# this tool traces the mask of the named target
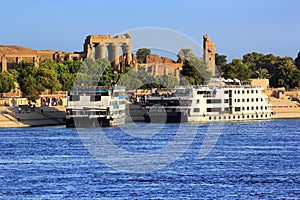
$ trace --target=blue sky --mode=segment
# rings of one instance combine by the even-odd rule
[[[228,59],[241,58],[244,54],[254,51],[266,54],[270,53],[280,56],[288,56],[295,58],[300,49],[300,0],[294,0],[180,0],[153,0],[149,1],[137,0],[111,0],[107,1],[95,0],[10,0],[1,0],[0,5],[0,17],[1,21],[0,38],[0,45],[18,45],[36,49],[51,49],[71,52],[76,51],[82,51],[85,37],[90,34],[116,34],[127,30],[144,27],[158,27],[176,30],[192,38],[202,45],[202,36],[207,33],[215,44],[218,53],[227,55]]]

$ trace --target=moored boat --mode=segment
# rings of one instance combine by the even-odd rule
[[[74,87],[68,91],[66,114],[66,127],[100,127],[117,126],[125,124],[125,86],[115,86],[111,88],[102,87],[95,87],[91,86],[84,88],[78,88]]]

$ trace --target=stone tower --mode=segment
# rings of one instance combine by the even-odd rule
[[[213,42],[211,42],[209,36],[208,38],[208,34],[205,34],[203,37],[203,58],[204,60],[207,64],[208,70],[211,71],[213,78],[215,75],[215,46]]]

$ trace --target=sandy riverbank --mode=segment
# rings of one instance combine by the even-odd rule
[[[22,108],[20,111],[19,108],[7,107],[3,108],[0,108],[0,128],[11,128],[34,127],[49,126],[64,125],[65,123],[65,108],[53,108],[49,107],[31,108]]]

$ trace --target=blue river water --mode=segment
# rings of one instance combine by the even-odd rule
[[[204,157],[199,157],[199,152],[203,145],[211,124],[133,124],[127,124],[121,128],[107,128],[102,131],[110,142],[123,151],[137,153],[144,156],[145,160],[149,159],[148,155],[173,143],[176,139],[179,127],[190,135],[191,127],[196,128],[196,135],[187,140],[188,135],[181,136],[186,143],[178,143],[178,148],[165,149],[169,154],[161,154],[161,160],[167,160],[165,166],[149,161],[149,166],[143,162],[145,172],[133,162],[130,171],[125,161],[124,168],[111,165],[105,161],[123,160],[120,150],[117,156],[116,151],[102,150],[105,154],[95,154],[88,148],[89,144],[85,141],[84,136],[75,129],[67,129],[63,127],[24,128],[16,129],[0,129],[0,199],[300,199],[300,119],[295,119],[229,123],[222,124],[219,135],[209,141],[205,147],[207,151]],[[127,133],[129,129],[134,129],[141,133],[145,132],[146,136],[140,135],[131,135]],[[86,131],[97,137],[97,130],[91,129]],[[180,148],[185,144],[187,148]]]

